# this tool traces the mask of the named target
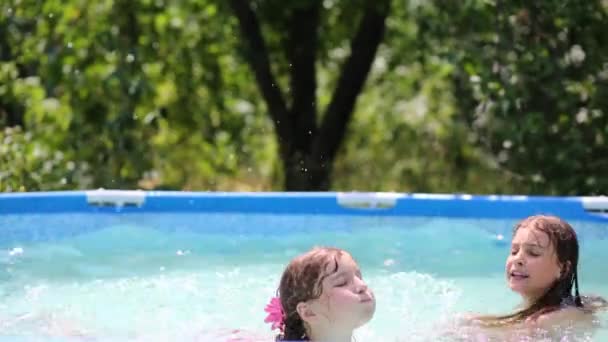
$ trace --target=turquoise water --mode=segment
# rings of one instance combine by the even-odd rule
[[[333,245],[349,250],[359,262],[365,278],[377,296],[377,310],[374,319],[356,332],[357,341],[487,341],[489,337],[456,328],[454,319],[465,312],[507,313],[518,304],[518,299],[505,285],[503,267],[514,221],[419,218],[380,218],[374,217],[187,214],[97,214],[93,215],[65,214],[59,215],[5,215],[0,218],[0,340],[164,341],[226,341],[230,336],[251,337],[271,342],[273,334],[264,322],[264,306],[275,292],[281,272],[292,257],[317,245]],[[608,296],[608,224],[571,222],[577,230],[581,244],[580,284],[582,292]],[[564,332],[567,341],[608,341],[608,315],[599,315],[596,329],[574,335]],[[518,340],[541,340],[537,337]]]

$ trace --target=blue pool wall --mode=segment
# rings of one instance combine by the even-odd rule
[[[590,211],[586,203],[593,202],[608,203],[608,198],[604,197],[499,196],[495,195],[427,194],[395,193],[348,193],[326,192],[205,192],[139,191],[113,191],[120,197],[123,193],[127,199],[134,196],[140,199],[138,204],[128,203],[124,205],[103,205],[90,203],[92,194],[108,194],[103,191],[59,191],[46,192],[0,193],[0,214],[88,213],[169,213],[192,212],[283,214],[336,215],[397,216],[420,216],[466,218],[517,219],[538,214],[556,215],[568,220],[598,221],[608,223],[608,214],[600,204],[600,210]],[[389,207],[351,207],[340,204],[354,198],[364,202],[389,200]]]

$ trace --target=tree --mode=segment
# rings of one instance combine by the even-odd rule
[[[607,192],[608,112],[607,11],[606,1],[529,2],[496,0],[374,2],[367,0],[179,0],[170,2],[149,0],[8,0],[0,3],[0,171],[0,191],[105,188],[128,188],[206,190],[376,190],[446,192],[576,194]]]
[[[238,19],[241,34],[246,44],[245,57],[253,72],[275,128],[284,175],[284,186],[286,190],[326,190],[330,188],[330,178],[334,160],[342,142],[358,96],[362,90],[376,53],[385,33],[385,22],[390,10],[390,0],[375,1],[371,0],[362,2],[359,24],[350,44],[350,55],[344,62],[332,96],[323,116],[318,119],[317,82],[316,66],[320,52],[319,34],[324,12],[323,1],[317,0],[296,1],[289,4],[281,1],[266,1],[230,0],[229,4],[234,14]],[[270,53],[263,32],[261,20],[265,15],[272,18],[268,21],[278,33],[280,45],[288,63],[289,91],[282,90],[279,81],[273,72]],[[341,5],[351,7],[355,2],[345,0]]]
[[[588,1],[477,1],[453,2],[437,0],[420,7],[416,17],[421,29],[421,41],[428,57],[439,56],[455,67],[452,75],[453,87],[460,118],[468,124],[478,144],[493,155],[497,165],[515,175],[526,187],[526,192],[564,195],[599,194],[608,192],[608,122],[608,65],[605,57],[608,53],[608,7],[605,1],[592,0]]]
[[[213,189],[221,186],[239,170],[252,168],[251,151],[263,150],[268,141],[252,137],[268,124],[258,119],[258,101],[237,106],[255,90],[240,63],[235,63],[232,25],[223,26],[227,13],[218,11],[214,0],[187,0],[169,4],[157,1],[106,0],[94,2],[75,0],[21,1],[11,0],[0,3],[0,123],[2,140],[12,142],[0,160],[0,189],[5,191],[89,188],[128,188]]]

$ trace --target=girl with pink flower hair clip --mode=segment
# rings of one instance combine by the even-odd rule
[[[372,292],[363,280],[359,267],[351,255],[342,249],[327,247],[317,247],[293,259],[288,265],[282,275],[278,291],[278,296],[271,299],[265,310],[268,314],[264,322],[272,324],[270,328],[280,330],[275,341],[351,342],[354,330],[370,321],[375,311],[375,299]]]

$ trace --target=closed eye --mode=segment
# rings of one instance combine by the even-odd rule
[[[342,287],[346,285],[347,285],[348,281],[347,280],[344,276],[340,276],[335,280],[334,285],[336,287]]]

